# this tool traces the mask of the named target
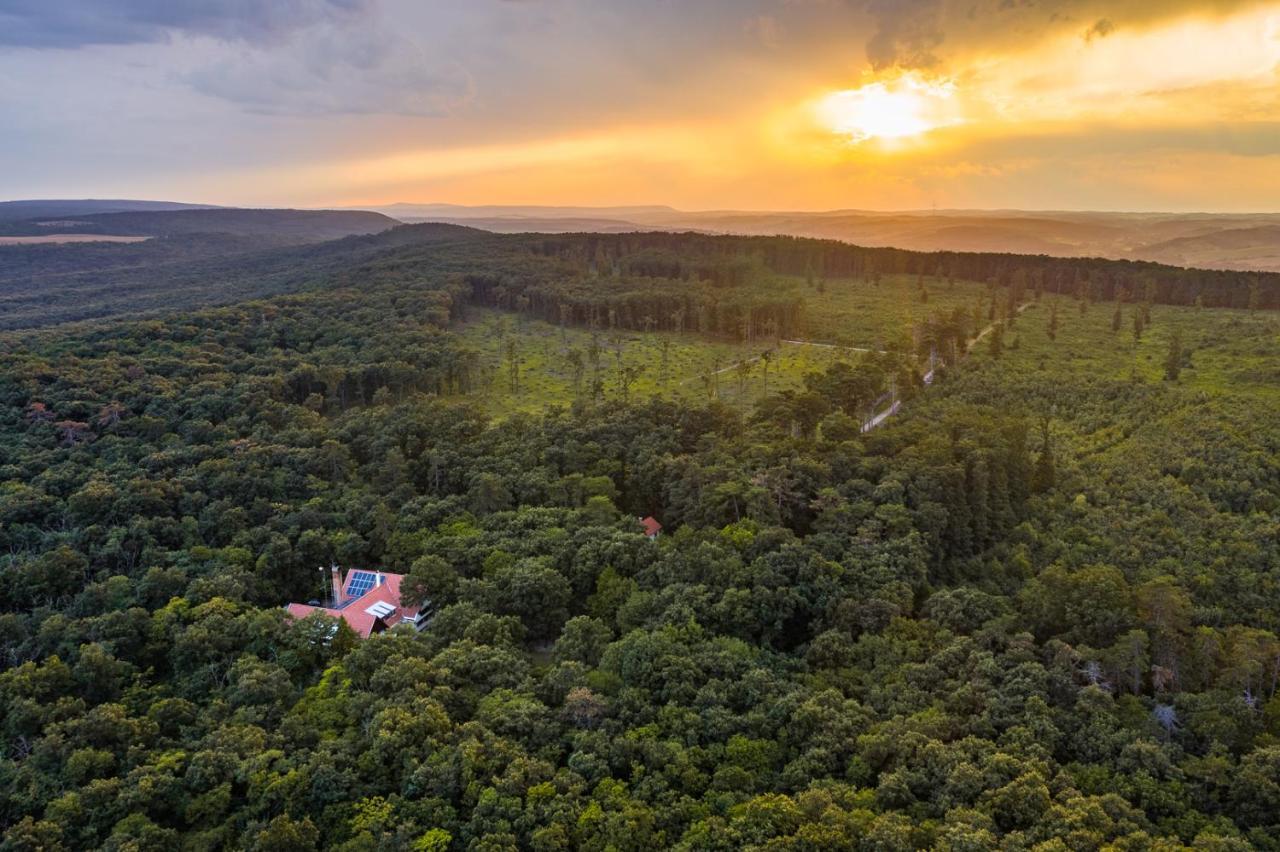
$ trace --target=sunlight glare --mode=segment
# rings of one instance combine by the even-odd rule
[[[893,80],[873,82],[854,89],[833,92],[820,100],[817,106],[819,121],[831,131],[858,142],[874,139],[894,140],[917,136],[939,127],[957,123],[952,102],[955,86],[948,81],[930,82],[909,74]]]

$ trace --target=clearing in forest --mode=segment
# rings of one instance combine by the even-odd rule
[[[577,398],[589,398],[597,378],[602,396],[640,398],[659,396],[695,402],[713,398],[746,410],[768,393],[802,388],[804,376],[838,361],[854,362],[887,347],[910,348],[912,327],[933,315],[960,310],[986,313],[993,292],[986,284],[906,275],[890,275],[875,279],[837,279],[807,282],[802,278],[780,276],[779,287],[801,291],[805,302],[804,336],[738,342],[696,333],[652,332],[564,327],[512,312],[472,307],[468,322],[458,329],[460,339],[480,353],[486,375],[482,393],[488,408],[496,414],[539,411],[547,405],[570,404]]]
[[[578,398],[589,398],[597,378],[604,398],[639,398],[660,396],[694,402],[715,398],[734,406],[748,407],[768,392],[799,388],[805,374],[858,354],[764,340],[748,344],[713,340],[696,333],[609,331],[592,332],[581,328],[566,328],[506,312],[476,309],[458,332],[463,343],[477,350],[485,367],[482,397],[495,414],[538,411],[549,405],[568,405]]]

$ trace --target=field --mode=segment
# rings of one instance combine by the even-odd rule
[[[1034,304],[1003,335],[1003,352],[995,358],[989,339],[978,345],[965,367],[905,410],[901,421],[932,421],[961,400],[985,405],[1004,416],[1024,416],[1034,425],[1047,417],[1065,480],[1114,510],[1112,519],[1097,521],[1102,529],[1130,510],[1115,508],[1115,491],[1128,490],[1129,500],[1151,492],[1162,476],[1179,476],[1189,465],[1214,481],[1224,503],[1240,502],[1259,474],[1248,469],[1265,465],[1267,454],[1249,450],[1270,427],[1280,400],[1280,320],[1274,312],[1163,306],[1150,308],[1150,322],[1135,339],[1133,317],[1139,306],[1122,304],[1119,327],[1113,330],[1116,303],[1093,304],[1082,314],[1078,302],[1065,298],[1058,302],[1058,328],[1050,338],[1051,297]],[[1181,354],[1176,380],[1165,377],[1175,337]],[[1103,489],[1088,489],[1083,483],[1110,483]],[[1122,479],[1138,478],[1139,484],[1121,486]]]
[[[958,307],[970,311],[977,302],[988,297],[988,285],[967,281],[949,283],[944,279],[925,277],[922,282],[913,275],[886,275],[879,282],[849,279],[832,279],[804,291],[807,339],[847,346],[881,348],[919,321],[936,312],[948,312]],[[921,298],[922,285],[927,298]]]
[[[742,344],[712,340],[694,333],[601,332],[594,336],[600,348],[600,379],[605,397],[621,397],[624,371],[636,371],[627,393],[633,398],[661,396],[695,402],[714,397],[734,406],[748,407],[765,393],[766,381],[769,393],[800,386],[803,375],[841,358],[859,358],[862,353],[823,346],[784,343],[771,355],[766,378],[762,355],[770,343]],[[594,373],[590,359],[593,334],[585,329],[567,328],[498,311],[473,309],[471,320],[458,331],[462,341],[480,353],[488,375],[482,395],[492,413],[537,412],[549,405],[568,405],[580,396],[589,396]],[[585,359],[581,378],[576,389],[570,353],[575,350]],[[509,347],[514,347],[518,365],[518,389],[512,385]]]
[[[493,415],[536,412],[550,405],[566,405],[590,395],[594,372],[590,357],[593,337],[599,347],[599,376],[603,396],[641,398],[656,396],[694,402],[715,398],[745,411],[769,392],[801,388],[803,376],[839,360],[856,360],[886,344],[932,312],[989,305],[985,284],[926,280],[927,301],[921,300],[915,278],[881,282],[827,281],[825,293],[812,291],[805,297],[809,334],[805,341],[738,343],[697,334],[614,332],[567,328],[501,311],[472,308],[468,322],[457,330],[462,340],[480,354],[486,377],[480,395]],[[1115,303],[1092,304],[1082,313],[1077,300],[1045,294],[1004,331],[1001,373],[1018,381],[1051,385],[1077,377],[1122,378],[1141,384],[1163,382],[1172,337],[1177,333],[1184,354],[1176,388],[1185,393],[1233,393],[1280,401],[1280,322],[1272,313],[1156,306],[1150,310],[1150,320],[1136,341],[1133,332],[1134,305],[1121,305],[1121,326],[1113,331]],[[989,340],[974,347],[979,361],[991,360]],[[1055,301],[1058,317],[1055,338],[1050,340],[1048,326]],[[573,352],[584,361],[576,384]],[[512,381],[511,354],[518,363],[518,383]],[[762,354],[770,350],[767,377]],[[981,368],[969,381],[982,381]],[[630,382],[624,394],[623,377]]]
[[[593,372],[589,357],[593,336],[601,349],[599,374],[604,395],[611,397],[623,396],[622,379],[630,369],[632,381],[626,393],[634,398],[661,396],[695,402],[712,398],[746,409],[768,392],[800,388],[804,374],[820,370],[837,360],[854,360],[906,336],[912,324],[935,312],[962,308],[969,310],[988,293],[984,284],[925,279],[926,299],[922,299],[916,277],[887,276],[878,284],[869,281],[835,280],[805,290],[807,336],[803,339],[741,343],[715,339],[695,333],[604,331],[568,328],[506,312],[471,308],[468,322],[459,329],[460,338],[480,353],[487,375],[483,397],[494,414],[537,411],[548,405],[569,404],[577,397],[590,395]],[[582,377],[575,388],[573,350],[584,358]],[[511,357],[513,350],[518,364],[518,387],[512,384]],[[770,351],[767,376],[762,353]]]
[[[1068,298],[1058,299],[1058,326],[1054,340],[1049,338],[1049,324],[1053,301],[1048,295],[1022,315],[1004,335],[1003,369],[1028,380],[1070,375],[1111,379],[1124,378],[1139,384],[1163,382],[1171,343],[1176,334],[1183,354],[1176,386],[1184,391],[1213,394],[1226,392],[1280,401],[1280,320],[1274,312],[1154,306],[1140,337],[1135,338],[1133,318],[1138,305],[1121,305],[1119,329],[1113,329],[1116,303],[1093,304],[1082,314],[1079,302]],[[978,352],[989,359],[989,346],[979,345]]]

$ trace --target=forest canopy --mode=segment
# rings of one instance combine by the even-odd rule
[[[0,334],[0,821],[4,849],[650,850],[655,849],[1280,849],[1280,372],[1280,278],[1105,261],[907,252],[809,240],[653,234],[500,237],[423,225],[308,248],[276,247],[218,281],[242,281],[217,308],[187,300],[219,260],[172,258],[191,291],[148,289],[155,316]],[[515,386],[464,341],[478,311],[594,336],[664,334],[693,346],[753,346],[755,397],[681,393],[674,377],[634,393],[621,349],[616,370],[563,403],[494,417],[494,397],[520,391],[519,336],[509,336]],[[290,621],[282,606],[321,595],[317,565],[400,572],[437,610],[422,632],[404,625],[362,642],[324,615]],[[837,302],[890,330],[787,382],[767,372],[785,338],[825,335],[845,320],[810,306]],[[636,519],[658,518],[664,533],[650,540]],[[894,414],[872,429],[866,420],[893,400]],[[23,252],[24,263],[58,264],[57,255]]]

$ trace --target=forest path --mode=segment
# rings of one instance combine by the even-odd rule
[[[680,382],[681,385],[697,380],[702,380],[714,376],[723,374],[734,370],[741,364],[751,364],[762,360],[762,356],[754,356],[752,357],[738,360],[723,368],[706,373],[702,373],[685,379]]]
[[[793,345],[806,346],[847,351],[884,354],[885,350],[860,347],[846,346],[830,343],[790,339],[781,339],[780,343]]]
[[[890,406],[864,423],[861,431],[865,433],[869,432],[880,426],[900,410],[903,403],[899,400],[894,400]],[[990,323],[974,338],[965,347],[966,357],[986,337],[999,325],[1005,320],[999,320]],[[932,385],[935,376],[936,368],[924,373],[923,382],[926,388]],[[1033,301],[1023,304],[1016,311],[1014,315],[1018,316],[1037,303]]]
[[[966,348],[966,353],[971,351],[987,336],[1003,321],[997,321],[991,323],[986,327],[970,342]],[[1037,303],[1033,301],[1021,305],[1016,312],[1017,317]]]

